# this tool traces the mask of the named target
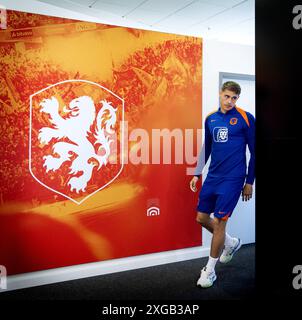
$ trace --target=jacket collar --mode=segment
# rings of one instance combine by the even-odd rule
[[[227,115],[235,114],[237,112],[236,108],[236,104],[235,107],[225,113]],[[223,114],[225,114],[221,112],[221,108],[219,105],[218,111],[219,113]]]

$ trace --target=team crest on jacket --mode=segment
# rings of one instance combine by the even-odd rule
[[[228,128],[226,127],[215,127],[213,131],[213,138],[215,142],[227,142],[228,140]]]
[[[231,118],[230,121],[231,126],[232,125],[236,125],[238,121],[238,118]]]
[[[30,96],[30,132],[29,165],[31,174],[39,183],[53,192],[80,204],[88,198],[114,181],[123,169],[123,157],[118,150],[119,142],[123,141],[123,133],[124,101],[114,93],[99,84],[85,80],[67,80],[55,84],[41,90]]]

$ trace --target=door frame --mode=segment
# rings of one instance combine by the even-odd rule
[[[236,80],[246,80],[255,81],[255,75],[245,74],[234,73],[224,72],[219,72],[219,91],[223,82],[223,78],[225,77]]]

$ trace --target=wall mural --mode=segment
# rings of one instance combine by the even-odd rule
[[[186,169],[195,165],[199,142],[197,132],[201,125],[202,40],[198,38],[73,20],[7,10],[7,28],[0,31],[0,128],[1,132],[0,143],[0,265],[6,266],[8,274],[15,274],[196,246],[202,245],[200,227],[195,221],[195,209],[198,195],[192,195],[188,186],[190,179]]]

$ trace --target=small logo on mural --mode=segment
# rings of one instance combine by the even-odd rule
[[[30,163],[31,171],[35,179],[48,188],[78,203],[82,202],[89,196],[111,182],[120,171],[114,170],[109,175],[108,161],[115,151],[112,147],[117,135],[118,119],[121,119],[119,108],[115,99],[111,99],[109,90],[88,81],[71,80],[62,82],[40,91],[31,97],[31,134]],[[69,95],[63,94],[64,84],[75,85]],[[84,199],[76,200],[77,195],[84,196]],[[47,181],[47,173],[53,178]]]
[[[159,216],[160,214],[160,206],[159,199],[157,198],[151,198],[147,200],[147,208],[146,215],[149,217],[155,216]]]
[[[160,208],[154,206],[147,209],[147,216],[156,216],[160,215]]]

